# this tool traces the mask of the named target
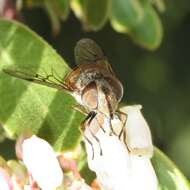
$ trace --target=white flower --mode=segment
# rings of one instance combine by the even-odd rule
[[[10,190],[14,187],[12,187],[11,179],[7,172],[2,168],[0,168],[0,189],[5,190]]]
[[[75,179],[75,182],[74,180],[72,184],[69,188],[69,190],[92,190],[92,188],[86,184],[83,180],[77,181]]]
[[[33,135],[33,136],[25,140],[24,141],[22,147],[23,161],[26,166],[28,170],[32,175],[33,179],[37,182],[40,188],[44,190],[52,190],[61,185],[63,180],[63,174],[60,166],[52,147],[44,140]]]
[[[86,126],[85,134],[85,139],[84,137],[87,152],[89,168],[95,172],[96,172],[97,178],[101,186],[105,190],[157,190],[157,179],[149,158],[152,154],[152,146],[151,135],[147,124],[140,112],[140,107],[136,106],[126,106],[122,111],[128,114],[127,122],[125,128],[127,135],[124,143],[115,135],[110,136],[110,132],[107,132],[107,130],[109,123],[104,121],[103,126],[106,130],[105,133],[100,127],[100,123],[97,122],[97,118],[92,121],[89,126]],[[121,126],[116,123],[118,121],[114,121],[113,124],[115,123],[114,129],[119,126],[118,131],[121,131]],[[128,145],[132,152],[127,150]],[[97,117],[101,117],[101,115],[97,115]]]
[[[0,189],[5,190],[11,190],[13,189],[13,185],[11,180],[11,176],[12,174],[11,170],[8,166],[6,161],[0,156]]]
[[[120,109],[123,112],[127,114],[127,120],[125,129],[126,131],[126,140],[125,142],[127,143],[128,147],[132,153],[138,155],[143,156],[152,157],[153,153],[153,146],[152,142],[151,133],[148,125],[146,121],[141,112],[142,105],[134,105],[132,106],[126,106]]]

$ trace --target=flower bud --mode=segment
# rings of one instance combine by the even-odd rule
[[[131,153],[136,155],[143,156],[152,157],[153,153],[153,147],[151,133],[148,125],[141,112],[142,105],[134,105],[132,106],[126,106],[120,109],[123,112],[127,114],[127,118],[125,130],[126,131],[126,135],[125,142],[130,150]]]
[[[69,190],[94,190],[89,186],[82,180],[78,180],[78,182],[76,179],[75,182],[74,180],[72,184],[69,188]]]
[[[1,157],[0,158],[0,189],[5,190],[11,190],[13,189],[13,185],[11,179],[11,171],[9,167],[7,165],[5,160]]]
[[[29,138],[24,140],[22,147],[23,161],[26,166],[28,170],[31,174],[33,178],[38,184],[41,189],[46,190],[52,190],[61,185],[63,180],[63,174],[60,166],[52,147],[44,140],[34,135],[33,136]]]

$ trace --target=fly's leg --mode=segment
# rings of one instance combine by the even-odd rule
[[[89,113],[85,119],[81,124],[81,130],[83,134],[84,137],[91,146],[92,148],[92,161],[94,158],[94,149],[93,144],[84,133],[84,132],[87,126],[89,129],[90,133],[94,139],[98,142],[100,149],[100,155],[102,155],[102,148],[101,148],[99,139],[94,135],[90,128],[90,125],[92,121],[95,117],[97,113],[96,113],[92,111],[92,112]]]
[[[89,130],[92,136],[98,143],[100,149],[100,153],[101,157],[103,155],[102,151],[103,153],[101,146],[100,141],[93,133],[89,127]]]
[[[111,122],[112,118],[109,118],[109,122],[110,128],[111,129],[110,136],[114,134],[115,135],[117,136],[116,132],[115,132]]]
[[[100,155],[102,155],[102,150],[99,139],[94,135],[90,128],[90,127],[89,128],[89,130],[93,138],[98,142],[100,150]],[[93,115],[89,118],[88,125],[89,126],[90,126],[91,122],[92,122],[92,121],[95,117],[97,114],[98,113],[92,112],[95,114],[91,114]]]
[[[128,115],[126,113],[119,111],[116,112],[119,118],[122,123],[122,127],[118,137],[119,137],[120,141],[123,134],[123,141],[125,144],[128,151],[129,152],[131,152],[130,148],[129,148],[126,140],[127,136],[125,128],[127,120]]]
[[[90,112],[81,124],[80,129],[85,139],[90,145],[92,149],[92,161],[94,158],[94,148],[92,143],[84,133],[84,132],[86,128],[87,127],[88,127],[86,124],[86,123],[91,116],[92,118],[92,112]]]
[[[123,130],[123,140],[129,153],[131,152],[131,151],[126,141],[126,130]]]
[[[121,141],[122,134],[124,134],[124,130],[126,125],[127,120],[127,116],[128,117],[126,113],[119,111],[117,111],[116,114],[117,114],[119,118],[122,123],[122,127],[120,133],[119,131],[119,136],[118,136]],[[123,139],[124,141],[127,139]]]
[[[106,132],[102,125],[99,121],[100,120],[96,119],[98,123],[98,125],[99,125],[101,130],[105,133],[106,133]]]

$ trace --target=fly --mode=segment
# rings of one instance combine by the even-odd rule
[[[98,113],[102,114],[109,119],[112,133],[115,131],[112,129],[111,120],[113,119],[113,115],[117,112],[119,102],[120,102],[123,96],[123,87],[121,83],[116,76],[102,50],[93,40],[89,39],[81,39],[76,45],[74,51],[75,56],[75,60],[77,67],[75,68],[65,76],[63,80],[52,71],[51,75],[44,76],[37,74],[29,74],[21,71],[17,71],[8,69],[4,69],[4,72],[12,76],[32,82],[44,85],[53,88],[66,91],[74,97],[80,106],[79,110],[84,110],[87,116],[81,127],[83,131],[85,129],[87,120],[89,124],[96,116]],[[118,114],[120,117],[123,114]],[[123,133],[121,132],[119,136]]]

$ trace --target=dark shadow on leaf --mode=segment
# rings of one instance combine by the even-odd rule
[[[34,40],[34,36],[30,32],[26,32],[24,28],[17,26],[19,25],[14,25],[10,22],[11,23],[1,21],[0,25],[0,97],[1,95],[0,102],[0,121],[4,124],[14,112],[16,107],[19,102],[22,95],[26,90],[29,84],[20,80],[14,78],[5,74],[1,70],[3,68],[9,67],[13,69],[17,68],[18,69],[28,71],[32,68],[33,72],[37,72],[43,52],[44,47],[37,41]]]
[[[82,117],[82,114],[72,108],[72,105],[75,105],[76,103],[72,97],[70,95],[63,92],[57,91],[56,95],[51,103],[48,108],[48,114],[47,114],[41,127],[38,132],[38,135],[44,138],[50,143],[53,145],[55,149],[60,151],[63,150],[68,150],[72,149],[76,146],[80,139],[80,133],[79,129],[80,125],[81,122],[84,117]]]

